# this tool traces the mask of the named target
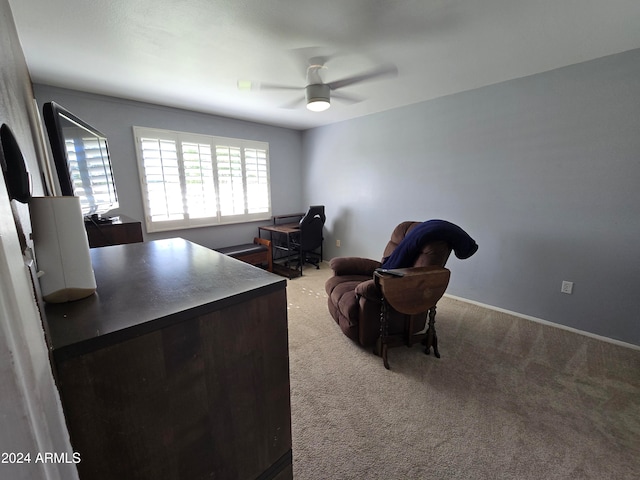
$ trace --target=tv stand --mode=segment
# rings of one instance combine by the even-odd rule
[[[119,218],[117,217],[109,217],[101,216],[97,214],[94,214],[89,216],[89,215],[85,217],[85,223],[109,224],[113,222],[113,218]]]
[[[106,218],[104,221],[100,220],[94,222],[92,217],[88,217],[89,221],[85,219],[85,227],[86,228],[90,248],[133,243],[143,242],[143,236],[140,222],[125,216],[121,215],[116,217]],[[106,217],[97,217],[100,219]]]

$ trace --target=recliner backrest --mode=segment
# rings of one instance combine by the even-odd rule
[[[444,267],[452,250],[451,246],[447,242],[441,241],[436,241],[424,245],[421,253],[415,260],[413,267],[428,266],[432,265]],[[421,223],[416,221],[405,221],[396,226],[392,233],[391,237],[383,253],[383,258],[388,257],[402,241],[409,231]]]

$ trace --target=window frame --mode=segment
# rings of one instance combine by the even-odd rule
[[[269,142],[217,136],[137,126],[133,126],[133,133],[136,150],[136,156],[146,228],[148,233],[242,223],[267,220],[272,219],[269,147]],[[174,142],[178,164],[183,213],[183,218],[172,220],[153,220],[151,213],[149,194],[142,144],[142,138]],[[215,189],[215,214],[211,216],[196,218],[189,217],[188,212],[185,177],[185,161],[183,155],[183,143],[209,144],[211,151],[211,161],[213,172],[213,181]],[[227,215],[221,213],[219,167],[216,157],[216,146],[236,148],[240,149],[242,180],[242,192],[244,204],[244,213]],[[255,213],[248,213],[247,165],[246,150],[256,150],[264,152],[266,168],[266,210]]]

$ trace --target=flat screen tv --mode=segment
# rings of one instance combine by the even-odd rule
[[[79,197],[84,218],[106,219],[105,214],[119,206],[106,136],[55,102],[49,102],[43,105],[43,115],[50,143],[60,189],[62,195]]]

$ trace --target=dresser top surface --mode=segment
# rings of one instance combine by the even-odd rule
[[[280,277],[181,238],[174,238],[147,242],[96,248],[90,250],[97,286],[96,293],[84,299],[66,303],[45,305],[45,317],[50,346],[54,350],[72,347],[87,343],[104,345],[110,342],[109,337],[119,341],[154,329],[154,322],[176,321],[217,310],[271,291],[285,289],[286,281]]]

